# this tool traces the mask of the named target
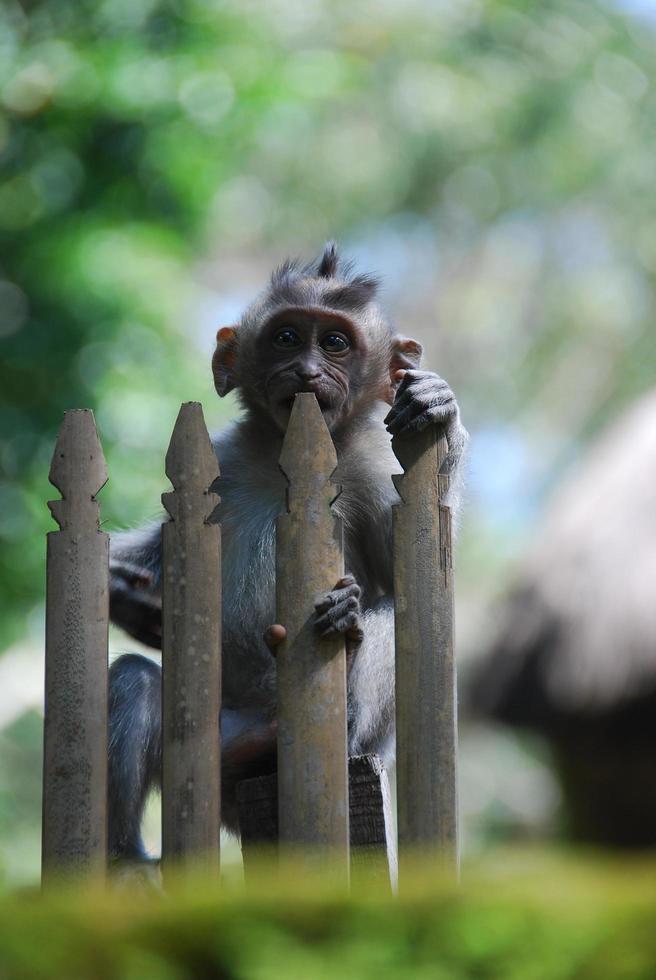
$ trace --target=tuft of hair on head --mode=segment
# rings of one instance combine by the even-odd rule
[[[333,240],[326,243],[321,259],[320,258],[316,270],[316,275],[322,278],[334,278],[337,273],[340,261],[336,244]]]
[[[323,301],[332,308],[357,312],[365,308],[374,298],[379,287],[379,281],[376,276],[367,274],[354,274],[354,262],[341,260],[335,241],[330,241],[325,245],[323,253],[315,268],[314,274],[320,278],[339,278],[340,284],[324,292]]]
[[[271,296],[274,302],[294,305],[306,302],[302,280],[308,278],[323,280],[338,280],[333,284],[326,282],[322,289],[321,301],[329,307],[346,312],[360,312],[373,300],[379,287],[379,281],[376,276],[367,274],[354,274],[354,262],[341,259],[335,241],[330,241],[325,245],[321,258],[303,266],[298,259],[288,259],[275,269],[271,277]]]

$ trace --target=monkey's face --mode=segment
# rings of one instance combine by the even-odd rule
[[[332,430],[349,415],[354,399],[359,389],[366,350],[362,333],[350,319],[324,310],[295,310],[291,309],[278,314],[265,325],[258,340],[258,377],[254,386],[261,404],[282,431],[286,428],[296,394],[300,392],[313,392],[316,397],[328,426]]]

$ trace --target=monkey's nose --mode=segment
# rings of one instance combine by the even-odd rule
[[[311,365],[312,366],[299,367],[295,369],[295,372],[301,381],[308,382],[320,378],[321,372],[318,367]]]

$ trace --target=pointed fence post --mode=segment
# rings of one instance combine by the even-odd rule
[[[457,742],[457,710],[453,631],[453,595],[450,509],[442,502],[448,489],[448,477],[439,472],[449,449],[445,437],[433,426],[419,433],[394,438],[392,446],[405,474],[393,478],[402,501],[393,508],[394,593],[395,597],[397,790],[399,848],[402,872],[404,854],[436,854],[443,859],[446,867],[458,874]]]
[[[287,637],[277,651],[278,719],[278,773],[279,829],[281,846],[303,845],[309,850],[328,852],[334,868],[347,879],[349,838],[346,712],[346,668],[344,644],[342,637],[319,638],[313,626],[315,617],[314,604],[343,576],[342,528],[330,505],[338,492],[330,480],[338,462],[333,444],[314,393],[296,394],[279,464],[289,483],[287,498],[288,512],[277,519],[277,621],[287,626]]]
[[[91,410],[66,411],[52,460],[49,479],[63,497],[48,504],[60,529],[47,534],[46,634],[42,862],[44,877],[57,873],[103,875],[107,856],[107,677],[109,598],[108,581],[109,535],[99,530],[99,506],[95,497],[107,480],[107,471]]]
[[[162,797],[162,870],[201,866],[218,872],[220,815],[220,741],[219,720],[221,691],[221,526],[208,522],[220,498],[209,489],[219,474],[218,463],[205,426],[201,404],[191,402],[181,406],[166,457],[166,472],[175,490],[162,495],[162,501],[172,520],[162,526],[162,605],[163,627],[162,660],[162,722],[163,746]]]

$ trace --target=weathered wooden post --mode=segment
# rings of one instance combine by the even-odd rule
[[[107,471],[91,410],[65,412],[48,477],[63,497],[48,505],[60,529],[47,534],[46,634],[42,857],[44,877],[54,873],[103,875],[107,856],[107,697],[109,536],[99,530],[99,506],[95,497],[107,480]]]
[[[453,631],[453,595],[450,509],[443,503],[448,487],[448,476],[439,473],[448,450],[446,439],[433,426],[419,433],[393,439],[393,449],[405,472],[393,480],[403,501],[394,507],[393,527],[396,655],[396,714],[398,827],[401,867],[403,854],[440,855],[448,868],[458,873],[457,739],[457,710]]]
[[[209,489],[220,471],[205,425],[201,405],[193,402],[181,406],[166,457],[166,471],[175,491],[163,494],[162,501],[172,520],[162,526],[162,610],[163,616],[162,687],[163,772],[162,777],[162,855],[163,871],[190,866],[219,871],[220,789],[221,615],[221,541],[219,524],[208,522],[220,499]]]
[[[287,497],[288,513],[277,519],[277,621],[287,626],[287,637],[277,652],[278,704],[278,785],[280,845],[284,846],[303,845],[308,849],[330,852],[331,865],[348,879],[349,863],[346,715],[346,668],[344,644],[342,637],[319,638],[314,629],[314,603],[333,587],[344,572],[341,521],[332,513],[330,504],[338,492],[330,480],[338,462],[333,444],[314,393],[297,393],[279,463],[289,482]]]
[[[390,786],[386,771],[377,755],[351,757],[348,762],[349,782],[349,827],[351,870],[351,881],[356,886],[362,883],[375,884],[386,891],[395,886],[397,879],[396,845],[393,824]],[[252,871],[256,872],[262,850],[278,846],[279,836],[278,797],[277,773],[240,781],[237,788],[241,842],[247,882]]]

